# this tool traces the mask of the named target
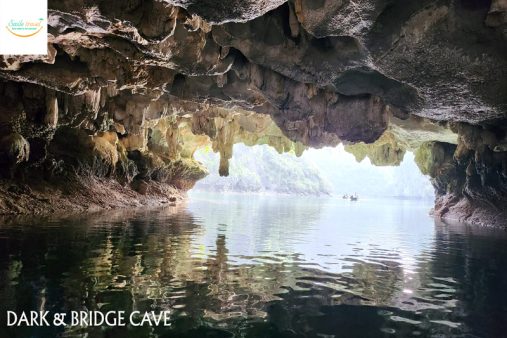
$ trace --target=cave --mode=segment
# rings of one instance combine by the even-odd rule
[[[182,221],[157,209],[184,205],[193,186],[210,172],[195,156],[197,150],[207,147],[219,155],[218,174],[227,178],[235,144],[268,145],[281,154],[290,153],[300,156],[310,149],[341,146],[359,161],[367,158],[376,166],[398,166],[407,152],[413,153],[419,171],[429,177],[435,193],[431,214],[439,228],[438,236],[460,237],[471,225],[477,232],[507,230],[507,3],[503,0],[356,0],[144,0],[122,1],[100,0],[49,0],[47,16],[47,55],[0,55],[0,211],[6,226],[42,217],[74,217],[66,223],[78,224],[84,213],[110,211],[112,224],[137,209],[156,208],[152,215],[162,215],[176,224]],[[384,327],[383,317],[357,294],[347,294],[346,308],[299,299],[304,290],[295,287],[280,297],[285,301],[277,303],[270,294],[254,295],[273,306],[266,313],[279,319],[277,328],[246,324],[249,336],[294,337],[335,334],[332,321],[342,322],[360,337],[396,332],[431,335],[432,327],[414,331],[399,320],[393,329]],[[231,332],[202,324],[187,331],[182,336],[229,337]],[[311,308],[327,305],[319,317],[306,317],[296,325],[298,313],[289,309],[298,306]],[[466,332],[497,336],[504,328],[496,321],[484,332],[469,324]],[[225,236],[216,237],[216,260],[227,253]],[[461,264],[466,254],[456,257],[437,252],[438,257]],[[354,314],[377,324],[363,328],[354,321]],[[225,263],[207,263],[218,279]],[[371,286],[371,299],[382,299],[382,286]],[[367,264],[355,272],[367,279],[372,272]],[[19,274],[17,262],[9,261],[9,276]],[[339,297],[333,292],[318,289],[320,297]],[[215,309],[213,321],[223,320],[223,313]],[[191,288],[198,294],[202,285],[195,281]],[[114,248],[118,243],[95,234]],[[305,326],[323,328],[305,334]],[[470,274],[487,274],[479,267]],[[176,325],[192,327],[182,319]],[[427,269],[444,269],[436,263]],[[293,274],[304,275],[304,266]],[[46,247],[51,239],[43,234]],[[141,225],[138,232],[150,232]],[[0,288],[6,293],[12,286]],[[387,305],[382,311],[393,311]]]
[[[380,165],[396,165],[396,151],[416,151],[420,171],[431,176],[436,190],[435,216],[476,224],[506,226],[506,79],[505,6],[502,1],[484,2],[461,1],[448,3],[383,1],[339,4],[329,0],[317,3],[309,1],[233,1],[219,5],[204,1],[145,1],[132,3],[50,1],[48,16],[48,55],[22,56],[3,55],[0,59],[1,130],[0,153],[2,172],[0,212],[14,214],[78,208],[85,209],[105,204],[125,206],[133,195],[128,190],[142,192],[142,199],[157,204],[169,195],[177,199],[207,172],[191,157],[198,146],[209,142],[221,156],[220,175],[227,175],[233,143],[268,143],[284,152],[292,148],[299,154],[309,147],[335,146],[340,143],[353,147]],[[102,198],[108,189],[124,194],[115,201]]]

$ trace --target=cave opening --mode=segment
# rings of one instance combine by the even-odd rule
[[[385,158],[372,158],[377,164],[373,164],[369,157],[356,146],[339,146],[305,150],[299,157],[292,151],[281,154],[268,145],[247,146],[240,143],[233,146],[233,156],[230,161],[229,174],[226,178],[219,175],[220,156],[212,151],[211,147],[202,147],[195,152],[194,157],[208,169],[209,175],[197,182],[192,191],[209,192],[268,194],[291,194],[307,196],[342,198],[356,196],[362,199],[375,198],[421,199],[432,201],[436,197],[429,176],[423,174],[417,165],[414,153],[402,151],[395,155],[396,161],[391,163]],[[384,156],[389,157],[389,151]]]

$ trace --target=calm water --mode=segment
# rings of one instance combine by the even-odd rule
[[[58,220],[48,219],[2,220],[0,224],[0,337],[370,337],[507,337],[507,239],[505,232],[436,223],[427,215],[432,202],[388,200],[361,200],[355,203],[339,199],[194,194],[185,207],[151,210],[116,211]],[[171,311],[171,327],[62,328],[5,328],[5,311],[42,310],[54,311],[87,310]]]

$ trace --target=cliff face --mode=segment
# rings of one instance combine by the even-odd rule
[[[234,142],[269,143],[281,151],[346,143],[359,158],[368,155],[375,164],[386,165],[398,164],[405,149],[418,150],[420,168],[431,175],[438,193],[437,214],[454,214],[476,222],[478,209],[504,222],[507,197],[507,6],[504,0],[483,1],[329,0],[220,0],[119,1],[103,0],[50,1],[48,56],[0,57],[0,158],[5,190],[13,182],[61,184],[85,173],[93,178],[113,179],[140,192],[150,191],[149,183],[156,182],[187,189],[207,172],[191,157],[196,146],[210,142],[221,157],[220,174],[227,175]],[[23,189],[14,188],[4,194],[22,194]]]
[[[233,156],[229,163],[230,170],[229,175],[226,179],[219,176],[219,162],[218,155],[210,151],[208,147],[200,149],[195,154],[195,158],[203,164],[209,171],[209,175],[197,183],[194,190],[207,192],[211,191],[218,192],[269,193],[300,195],[321,196],[331,195],[333,186],[324,178],[324,174],[321,170],[323,163],[319,163],[319,166],[305,159],[305,155],[309,155],[307,150],[302,156],[298,157],[291,153],[280,153],[266,145],[253,147],[235,143]],[[334,172],[338,171],[335,165]]]

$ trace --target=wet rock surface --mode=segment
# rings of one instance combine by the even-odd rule
[[[71,1],[49,0],[49,38],[47,56],[0,56],[0,156],[2,183],[8,188],[12,182],[34,186],[33,181],[44,182],[53,189],[58,182],[89,177],[104,180],[148,197],[150,183],[187,190],[207,172],[192,156],[196,148],[209,143],[221,156],[220,175],[227,175],[234,142],[271,144],[279,151],[303,151],[306,146],[319,147],[345,142],[358,159],[368,156],[378,165],[397,165],[406,150],[418,151],[421,169],[432,177],[439,196],[435,214],[480,223],[504,222],[507,197],[507,79],[507,10],[503,1],[436,1],[366,0],[357,1],[305,0],[275,1],[253,0],[210,1],[206,0],[142,1],[79,0]]]

